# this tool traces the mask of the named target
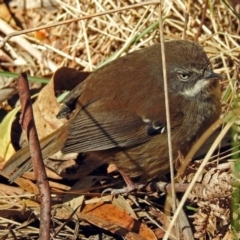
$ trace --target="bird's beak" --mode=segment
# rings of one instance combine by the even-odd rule
[[[204,75],[204,79],[212,80],[217,79],[223,79],[224,77],[224,76],[213,72],[212,70],[209,70],[205,72]]]

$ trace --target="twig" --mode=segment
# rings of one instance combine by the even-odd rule
[[[39,188],[41,202],[40,215],[40,220],[39,239],[43,240],[48,240],[50,235],[50,231],[51,201],[50,190],[44,165],[39,141],[34,120],[32,107],[29,88],[27,77],[26,73],[22,73],[18,78],[17,83],[19,94],[22,111],[20,118],[20,123],[22,127],[25,131],[29,142],[29,147],[32,159],[33,169],[36,176],[38,188]]]

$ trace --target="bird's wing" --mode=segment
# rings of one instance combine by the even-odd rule
[[[148,134],[148,123],[144,122],[142,118],[136,114],[133,110],[126,108],[126,105],[118,101],[111,102],[107,99],[103,99],[92,104],[82,109],[77,113],[72,121],[70,121],[69,128],[69,134],[66,142],[63,148],[63,152],[67,153],[70,152],[82,152],[95,151],[113,148],[116,147],[126,147],[136,145],[149,140],[152,136]]]

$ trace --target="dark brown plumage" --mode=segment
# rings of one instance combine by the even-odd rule
[[[107,158],[111,160],[120,168],[132,177],[140,176],[147,181],[166,173],[169,169],[166,127],[166,119],[164,98],[161,49],[160,44],[156,44],[150,47],[131,53],[108,64],[92,73],[87,79],[72,90],[65,100],[58,117],[71,117],[67,123],[42,141],[43,155],[47,157],[61,149],[64,153],[75,152],[95,152],[95,156],[99,157],[99,161]],[[221,94],[218,79],[222,77],[212,71],[209,60],[201,47],[196,43],[183,40],[165,42],[168,84],[169,92],[173,153],[175,158],[179,149],[185,155],[193,143],[221,114]],[[17,160],[21,163],[28,157],[28,150],[20,150]],[[8,174],[12,171],[8,164],[3,173]]]

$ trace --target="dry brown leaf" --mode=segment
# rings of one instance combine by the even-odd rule
[[[63,184],[53,181],[49,181],[49,185],[52,189],[53,190],[57,191],[58,192],[66,191],[70,190],[71,187],[67,186],[68,185]]]
[[[123,196],[119,195],[119,196],[116,197],[116,196],[113,198],[112,203],[114,205],[120,209],[125,211],[134,219],[138,220],[138,217],[137,216],[130,205],[128,201],[126,201],[126,200]]]
[[[60,108],[60,104],[57,101],[54,91],[54,82],[53,77],[48,84],[41,90],[36,101],[33,105],[33,107],[35,122],[37,129],[39,140],[47,135],[48,135],[55,130],[61,126],[66,120],[62,119],[60,120],[56,118],[56,116]]]
[[[31,181],[27,179],[25,179],[21,177],[20,177],[16,179],[15,182],[15,183],[29,193],[31,193],[38,194],[39,192],[38,187]]]
[[[0,190],[1,188],[0,192],[5,194],[6,195],[22,195],[26,192],[24,190],[19,187],[16,187],[3,184],[0,184]],[[1,193],[0,195],[2,195]]]
[[[46,169],[47,177],[51,179],[59,180],[63,178],[61,177],[57,174],[51,170],[47,168]],[[26,172],[21,176],[23,177],[33,181],[36,181],[36,177],[34,173],[35,172]]]
[[[106,204],[102,202],[98,202],[100,203],[86,205],[82,212],[86,214],[86,216],[91,217],[86,220],[97,226],[103,228],[121,236],[125,237],[127,239],[150,239],[152,240],[157,239],[155,235],[151,229],[150,229],[144,224],[134,219],[126,212],[121,210],[115,206],[111,204]],[[133,238],[131,237],[136,234],[139,234],[138,238]]]
[[[79,195],[72,198],[68,198],[70,199],[68,201],[64,200],[64,204],[69,206],[69,207],[73,209],[77,209],[79,207],[83,205],[85,198],[85,196],[83,195]],[[68,196],[70,195],[66,195],[64,196]]]
[[[152,234],[144,234],[142,233],[142,235],[137,233],[130,231],[127,229],[114,223],[110,222],[99,217],[94,215],[87,214],[81,213],[77,213],[78,217],[87,221],[93,224],[94,225],[118,235],[124,237],[124,239],[129,240],[137,240],[135,239],[142,240],[153,240],[157,239],[153,233]],[[108,214],[110,215],[113,214],[109,212]],[[146,235],[144,236],[146,237],[142,236],[143,235]],[[149,231],[151,231],[150,228]]]

